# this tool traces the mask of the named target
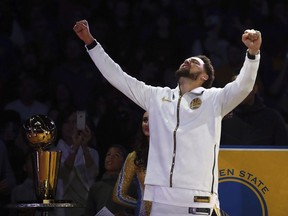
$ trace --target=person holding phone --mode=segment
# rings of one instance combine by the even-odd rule
[[[93,134],[89,125],[85,123],[85,128],[77,128],[77,110],[71,108],[61,112],[58,119],[57,126],[59,128],[58,135],[59,139],[56,146],[56,149],[62,151],[61,164],[59,174],[59,179],[58,186],[62,199],[67,200],[71,200],[84,208],[68,209],[70,208],[65,209],[66,215],[73,216],[84,214],[86,202],[89,190],[99,173],[99,155],[96,149],[89,147]],[[87,121],[81,119],[82,124]],[[79,115],[78,120],[79,122]]]

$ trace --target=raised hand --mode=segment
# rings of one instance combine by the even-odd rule
[[[83,131],[81,131],[82,142],[81,144],[83,148],[88,147],[89,143],[90,142],[92,138],[92,134],[91,130],[87,125]]]
[[[262,43],[262,39],[260,31],[259,31],[252,29],[247,29],[249,30],[245,30],[242,36],[242,41],[246,46],[247,47],[250,54],[253,55],[255,55],[260,52],[259,51]]]
[[[79,20],[81,21],[77,21],[73,28],[74,31],[79,38],[87,45],[91,44],[95,39],[91,34],[89,28],[88,22],[85,20]]]

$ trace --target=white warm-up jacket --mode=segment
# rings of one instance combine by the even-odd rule
[[[145,182],[145,192],[144,199],[162,203],[183,206],[203,206],[196,203],[195,197],[201,196],[205,197],[211,195],[210,204],[204,204],[204,206],[212,207],[218,204],[218,157],[222,118],[242,101],[249,93],[252,90],[256,77],[260,59],[260,54],[256,55],[255,59],[252,60],[246,57],[242,68],[236,80],[228,84],[223,88],[214,88],[206,89],[201,87],[194,89],[190,92],[186,93],[181,97],[179,93],[179,87],[172,89],[168,87],[154,87],[146,84],[130,76],[122,70],[120,66],[113,61],[98,43],[95,47],[87,51],[97,67],[103,75],[110,83],[138,105],[149,112],[150,142],[147,172]]]

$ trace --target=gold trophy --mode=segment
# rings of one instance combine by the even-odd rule
[[[24,127],[25,137],[29,144],[33,149],[32,157],[34,173],[34,181],[35,191],[38,202],[47,204],[48,203],[53,203],[55,200],[56,190],[57,188],[58,174],[61,161],[61,151],[53,151],[47,150],[51,145],[54,141],[56,136],[56,128],[55,124],[48,116],[44,115],[34,115],[27,119],[23,126]]]

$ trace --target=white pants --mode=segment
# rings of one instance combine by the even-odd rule
[[[210,209],[210,213],[195,213],[190,207],[190,213],[189,211],[189,207],[175,206],[165,204],[154,202],[153,202],[150,216],[177,216],[181,215],[182,216],[186,215],[189,216],[200,215],[202,216],[207,215],[211,216],[213,211],[213,209]],[[220,214],[218,215],[220,216]]]

